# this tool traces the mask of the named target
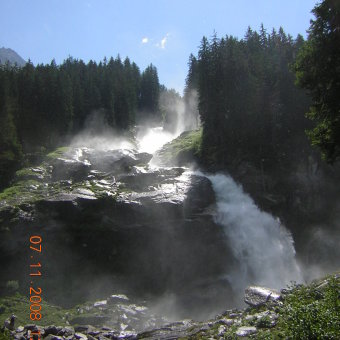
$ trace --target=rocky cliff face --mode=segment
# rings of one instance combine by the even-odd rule
[[[131,295],[160,297],[164,294],[174,294],[179,309],[185,314],[189,311],[195,315],[201,315],[203,305],[205,313],[212,313],[225,307],[225,300],[232,299],[230,288],[223,276],[234,259],[225,246],[224,235],[220,227],[215,224],[212,217],[215,199],[211,184],[207,178],[195,175],[182,168],[153,168],[148,165],[151,155],[133,150],[117,150],[101,151],[81,148],[62,148],[49,155],[40,166],[19,170],[14,185],[1,193],[0,208],[2,263],[7,268],[2,279],[2,284],[9,280],[20,280],[20,287],[28,287],[29,236],[41,234],[43,251],[41,255],[43,266],[42,280],[46,300],[65,305],[72,305],[89,297],[104,296],[118,289]]]

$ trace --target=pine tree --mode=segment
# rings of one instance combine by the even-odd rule
[[[316,123],[315,128],[308,133],[313,145],[318,146],[322,152],[326,161],[332,163],[340,159],[340,104],[339,100],[340,86],[340,5],[339,1],[333,0],[325,0],[315,6],[313,10],[315,17],[311,22],[308,39],[304,45],[295,65],[295,69],[297,77],[297,83],[302,87],[308,90],[312,98],[313,103],[307,116]]]

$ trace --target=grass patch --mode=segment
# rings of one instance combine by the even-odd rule
[[[72,311],[62,309],[59,307],[51,305],[44,301],[42,301],[41,306],[42,307],[41,312],[42,317],[40,321],[32,321],[30,318],[30,302],[28,297],[16,293],[14,296],[4,297],[0,298],[0,304],[2,313],[0,315],[0,324],[3,325],[5,320],[13,313],[18,317],[15,322],[15,326],[30,324],[34,323],[38,325],[44,326],[53,324],[60,325],[66,325],[65,313]]]
[[[6,203],[12,203],[15,205],[21,204],[24,201],[28,199],[31,200],[35,200],[41,197],[39,194],[39,189],[41,185],[38,181],[34,180],[28,180],[24,181],[21,181],[10,187],[5,189],[0,195],[0,200],[5,200],[10,201]],[[38,192],[34,191],[38,190]]]
[[[42,299],[41,306],[41,320],[30,320],[30,307],[31,303],[28,296],[24,296],[18,293],[14,295],[0,298],[0,324],[3,325],[5,320],[13,314],[15,314],[17,318],[15,322],[15,327],[22,326],[29,324],[35,324],[39,326],[57,325],[58,326],[67,326],[71,325],[76,327],[77,323],[73,324],[72,320],[76,318],[84,319],[98,316],[99,315],[103,316],[100,310],[93,308],[94,301],[89,301],[75,306],[71,308],[65,308],[48,303]],[[8,340],[4,338],[0,340]]]
[[[31,177],[37,176],[37,173],[33,172],[31,168],[26,168],[16,171],[16,177],[19,178],[33,176]]]
[[[157,156],[161,159],[162,162],[169,164],[178,164],[189,163],[200,156],[201,152],[202,129],[198,130],[185,132],[175,139],[169,143],[168,143],[159,151]]]
[[[12,338],[9,333],[8,331],[2,331],[0,328],[0,340],[12,340]]]
[[[51,159],[55,159],[60,157],[64,155],[67,151],[68,153],[69,147],[60,147],[58,148],[52,152],[48,154],[47,153],[47,158]]]

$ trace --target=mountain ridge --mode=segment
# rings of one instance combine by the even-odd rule
[[[15,64],[20,67],[23,67],[26,63],[26,62],[18,53],[13,50],[9,48],[2,47],[1,49],[0,47],[0,64],[5,64],[8,62],[12,65],[14,66]]]

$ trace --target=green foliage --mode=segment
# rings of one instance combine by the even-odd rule
[[[22,149],[18,139],[16,126],[14,121],[15,111],[15,105],[10,96],[10,74],[2,73],[0,67],[0,189],[4,187],[11,178],[12,173],[18,168],[22,157]]]
[[[141,76],[140,94],[140,98],[139,107],[143,115],[142,119],[146,118],[147,119],[155,120],[159,122],[161,121],[161,113],[159,109],[159,98],[160,88],[157,70],[156,67],[151,64],[144,71]]]
[[[13,296],[1,297],[0,300],[0,304],[6,308],[0,316],[0,324],[4,325],[3,324],[6,319],[12,314],[14,313],[17,317],[15,325],[22,325],[31,324],[33,320],[30,320],[30,302],[28,297],[18,294]],[[41,304],[41,311],[42,317],[40,322],[39,320],[39,325],[50,325],[54,324],[59,325],[66,325],[65,314],[67,313],[72,314],[70,313],[76,314],[76,309],[65,310],[60,307],[54,306],[50,304],[43,300]]]
[[[340,158],[340,103],[339,99],[340,87],[340,5],[339,1],[331,0],[325,0],[316,5],[313,10],[315,17],[311,22],[308,39],[299,54],[294,67],[298,84],[309,92],[313,100],[313,104],[310,109],[307,115],[317,125],[307,133],[312,143],[312,144],[318,146],[322,152],[324,157],[328,162],[332,163]]]
[[[58,158],[63,156],[63,154],[64,154],[70,149],[67,147],[60,147],[58,148],[52,152],[48,154],[47,155],[48,158],[53,159]]]
[[[12,340],[12,336],[11,338],[9,331],[5,330],[5,331],[0,330],[0,340]]]
[[[292,293],[287,296],[284,302],[283,316],[284,320],[283,324],[287,335],[294,339],[336,339],[340,334],[340,288],[339,283],[334,277],[327,280],[330,280],[323,288],[315,284],[310,286],[298,286],[294,288]]]
[[[158,156],[163,162],[170,164],[184,164],[192,161],[199,158],[201,151],[202,129],[194,131],[188,131],[183,133],[178,137],[169,143],[163,146],[163,148],[159,151]]]
[[[13,186],[7,188],[2,192],[0,192],[0,200],[6,200],[8,204],[18,205],[25,201],[30,201],[32,202],[41,198],[40,192],[37,189],[41,188],[41,184],[35,180],[27,180],[23,181],[16,182]]]
[[[173,89],[168,89],[162,86],[160,93],[159,103],[160,111],[162,115],[164,124],[163,125],[164,129],[172,132],[176,132],[179,117],[179,113],[182,97]]]
[[[256,322],[256,327],[261,328],[270,328],[271,326],[271,320],[269,316],[265,316],[261,318]]]
[[[16,178],[21,179],[25,179],[29,178],[36,179],[38,175],[29,168],[24,168],[24,169],[17,170],[15,174]]]
[[[9,293],[9,294],[13,294],[18,291],[19,287],[19,285],[18,281],[13,280],[6,282],[6,288]]]
[[[244,39],[239,40],[231,36],[217,38],[216,33],[210,41],[205,36],[202,40],[197,59],[191,56],[189,64],[190,68],[187,80],[187,88],[197,85],[199,96],[199,113],[203,128],[202,143],[202,159],[205,164],[217,168],[224,168],[236,163],[246,160],[266,168],[275,165],[287,168],[287,164],[295,159],[301,159],[308,144],[304,131],[308,126],[304,113],[310,102],[303,91],[294,85],[294,74],[290,71],[289,64],[294,61],[294,56],[301,46],[301,36],[294,41],[290,35],[286,35],[282,28],[268,35],[262,25],[259,34],[249,28]],[[297,153],[295,146],[298,142],[300,146],[301,154]]]
[[[159,115],[161,122],[161,118],[158,108],[159,84],[156,66],[151,65],[141,74],[139,68],[127,58],[122,62],[119,56],[115,59],[105,60],[98,64],[92,60],[87,64],[80,60],[69,58],[60,65],[56,65],[54,59],[50,64],[34,66],[30,61],[22,68],[12,67],[8,64],[0,66],[0,190],[8,185],[13,175],[23,162],[23,155],[37,155],[42,148],[51,149],[58,145],[60,139],[83,128],[88,116],[95,111],[102,112],[108,124],[117,129],[126,131],[135,124],[137,109],[150,118],[149,113],[153,117]]]
[[[103,113],[108,123],[118,129],[126,130],[135,124],[135,117],[137,109],[154,114],[158,111],[159,84],[156,66],[151,65],[141,74],[139,68],[127,58],[123,62],[118,55],[117,59],[111,58],[108,62],[106,59],[98,64],[91,60],[86,64],[82,61],[70,57],[60,65],[56,65],[54,59],[50,64],[34,66],[30,61],[22,68],[12,68],[8,66],[0,66],[0,101],[3,105],[0,109],[0,138],[14,147],[17,143],[17,135],[23,143],[24,152],[29,152],[42,145],[50,148],[55,146],[59,137],[76,132],[83,127],[87,117],[94,111],[99,110]]]

